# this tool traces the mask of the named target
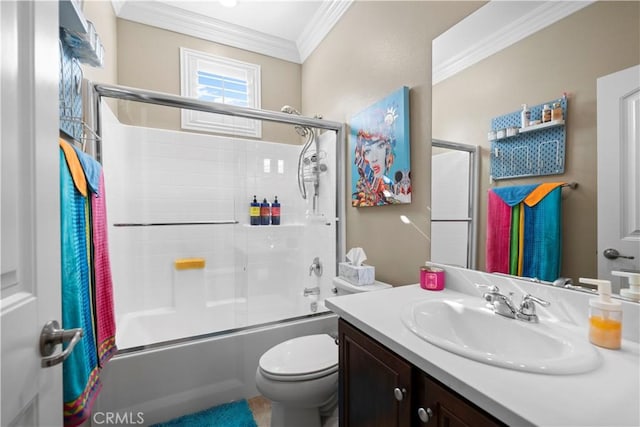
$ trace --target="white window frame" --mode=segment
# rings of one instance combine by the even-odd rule
[[[235,60],[181,47],[180,52],[181,86],[181,96],[199,99],[198,92],[198,70],[204,70],[217,74],[246,80],[248,85],[247,92],[249,96],[248,107],[257,109],[261,109],[261,70],[259,65]],[[218,133],[249,137],[262,138],[262,124],[260,120],[250,119],[191,110],[181,109],[181,125],[183,129]]]

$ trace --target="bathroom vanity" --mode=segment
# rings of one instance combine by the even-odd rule
[[[438,426],[461,426],[490,427],[503,425],[502,423],[404,359],[377,342],[345,321],[340,319],[339,323],[340,405],[340,425],[349,426],[383,426],[388,427],[419,426],[427,423]]]
[[[340,418],[342,426],[419,426],[424,425],[479,426],[512,425],[524,426],[543,425],[576,425],[619,426],[640,425],[640,347],[639,343],[640,305],[624,302],[623,342],[621,350],[609,350],[593,346],[588,341],[588,301],[592,295],[542,285],[523,280],[441,265],[436,266],[446,269],[446,290],[435,292],[423,290],[417,285],[404,286],[372,293],[326,299],[326,306],[339,315],[340,365]],[[419,314],[441,316],[431,322],[445,329],[448,321],[460,319],[471,332],[468,336],[470,347],[492,340],[510,356],[507,361],[475,360],[473,354],[462,355],[426,340],[409,327],[408,318]],[[527,293],[551,302],[550,306],[538,308],[539,322],[530,324],[496,315],[488,309],[476,284],[498,286],[505,295],[513,291],[516,304]],[[548,347],[543,338],[564,329],[568,340],[560,339],[558,348]],[[443,307],[452,307],[450,311],[437,312]]]

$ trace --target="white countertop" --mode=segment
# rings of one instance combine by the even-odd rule
[[[449,352],[424,341],[413,333],[402,323],[401,312],[408,305],[420,300],[460,297],[460,293],[452,289],[435,292],[423,290],[417,285],[408,285],[381,291],[334,297],[325,300],[326,306],[347,321],[399,355],[510,426],[538,425],[543,426],[640,426],[640,344],[630,340],[623,340],[621,350],[609,350],[595,347],[602,357],[602,365],[590,372],[572,375],[550,375],[530,373],[502,368],[479,362]],[[447,279],[447,288],[451,277],[465,269],[454,269]],[[540,322],[545,322],[545,310],[539,310]],[[585,340],[589,339],[585,322]],[[634,323],[638,317],[631,316]]]

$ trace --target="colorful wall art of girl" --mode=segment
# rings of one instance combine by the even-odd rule
[[[403,87],[351,118],[350,151],[353,155],[352,172],[352,206],[357,207],[407,203],[411,202],[410,148],[409,137],[409,113],[408,109],[409,87]]]

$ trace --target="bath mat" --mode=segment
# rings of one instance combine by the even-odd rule
[[[250,427],[257,427],[247,401],[243,399],[239,401],[229,403],[213,407],[202,411],[187,415],[182,416],[169,421],[153,425],[152,427]]]

